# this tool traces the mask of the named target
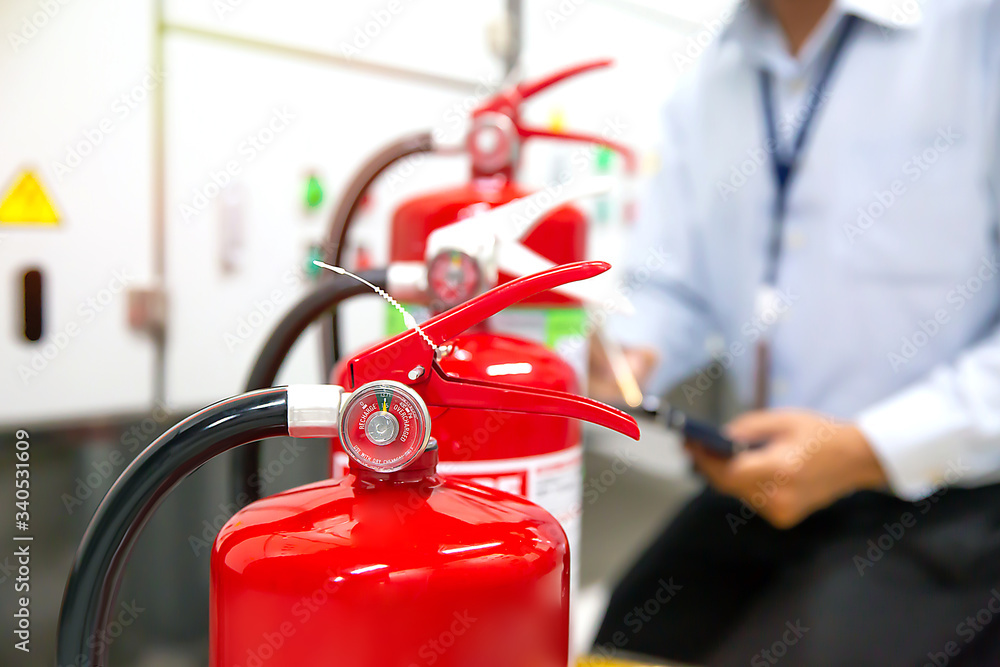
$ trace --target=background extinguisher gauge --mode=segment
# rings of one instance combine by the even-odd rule
[[[432,258],[428,266],[428,288],[430,298],[436,312],[446,310],[470,299],[482,291],[484,287],[483,272],[477,260],[468,254],[457,250],[443,250]]]
[[[361,465],[377,472],[393,472],[403,469],[420,456],[427,448],[430,436],[430,416],[425,402],[414,390],[399,382],[386,380],[368,383],[358,388],[348,399],[342,412],[339,431],[342,444],[349,456]]]
[[[474,171],[483,175],[490,175],[514,168],[518,162],[521,143],[517,128],[509,115],[492,111],[484,111],[474,118],[468,141],[468,149],[473,163]]]
[[[606,195],[615,189],[617,180],[608,176],[575,179],[561,185],[518,198],[496,207],[478,211],[472,215],[436,229],[429,234],[426,244],[427,285],[431,298],[440,298],[446,308],[456,305],[476,294],[496,285],[500,271],[512,276],[524,276],[548,270],[555,266],[551,261],[524,245],[525,240],[542,220],[559,209],[583,198]],[[635,313],[632,304],[616,287],[616,283],[606,278],[584,286],[572,282],[559,285],[552,290],[590,306],[605,309],[610,298],[620,312],[627,314]],[[455,302],[449,301],[446,294],[462,284],[447,285],[448,280],[461,275],[455,264],[454,253],[468,255],[468,264],[475,266],[482,285],[474,293],[456,295]],[[390,265],[390,282],[396,292],[411,293],[417,283],[415,274],[407,277],[397,271],[394,277]],[[408,287],[405,278],[410,278]]]

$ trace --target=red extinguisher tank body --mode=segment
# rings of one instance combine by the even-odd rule
[[[346,477],[302,487],[255,502],[235,514],[218,535],[211,560],[211,667],[304,667],[341,664],[356,667],[408,667],[433,663],[441,667],[566,667],[569,641],[569,556],[565,535],[551,514],[517,496],[435,475],[436,452],[430,450],[409,469],[383,475],[354,466]]]

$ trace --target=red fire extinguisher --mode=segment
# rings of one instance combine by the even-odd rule
[[[516,181],[526,140],[543,138],[604,146],[623,154],[628,172],[636,168],[633,153],[615,139],[574,132],[552,131],[526,126],[521,114],[523,103],[548,87],[579,74],[611,65],[611,61],[601,60],[563,70],[535,82],[524,82],[494,95],[473,112],[465,146],[471,162],[471,178],[466,184],[413,198],[401,204],[393,214],[386,290],[417,313],[433,314],[493,286],[552,265],[583,260],[587,252],[587,215],[567,201],[589,188],[579,183],[592,180],[588,175],[568,174],[568,181],[533,194]],[[487,430],[472,428],[479,416],[456,409],[434,421],[434,436],[439,443],[440,471],[451,478],[471,480],[522,495],[545,507],[561,521],[574,548],[579,545],[583,475],[580,427],[577,423],[556,417],[516,414],[494,420]],[[446,372],[483,380],[498,379],[521,386],[578,393],[587,359],[581,291],[548,291],[525,302],[526,307],[493,319],[475,331],[457,338],[439,362]],[[348,189],[347,202],[338,213],[329,241],[328,261],[339,265],[348,224],[356,208],[352,203],[390,163],[414,153],[434,150],[431,138],[408,139],[382,152],[360,172],[359,184]],[[348,473],[348,458],[334,442],[331,466],[334,477]],[[343,382],[347,366],[342,364],[331,376],[331,382]]]
[[[600,60],[564,69],[535,82],[524,82],[496,94],[473,111],[464,147],[471,163],[470,180],[464,184],[413,198],[399,205],[391,219],[389,266],[424,262],[427,240],[433,231],[468,216],[482,208],[499,206],[532,193],[517,181],[526,140],[535,138],[582,143],[610,148],[623,156],[627,173],[635,173],[635,158],[631,150],[613,138],[578,132],[549,130],[528,126],[522,118],[522,104],[553,85],[583,73],[611,66],[611,60]],[[555,264],[581,261],[586,257],[588,223],[587,216],[574,206],[568,205],[553,210],[519,240],[522,244]],[[526,303],[538,306],[564,306],[572,304],[572,300],[553,294],[543,294]],[[559,181],[571,181],[588,175],[572,172],[577,167],[574,159],[564,174],[559,175]],[[523,273],[512,273],[501,266],[499,282],[503,282]]]
[[[563,69],[534,82],[523,82],[498,92],[473,110],[462,150],[470,159],[470,178],[465,183],[405,200],[391,213],[388,267],[405,280],[409,271],[418,269],[425,261],[428,240],[434,231],[487,209],[497,207],[533,193],[517,180],[527,140],[542,139],[601,147],[622,155],[626,174],[635,176],[637,162],[633,151],[614,137],[562,130],[550,130],[529,126],[522,117],[522,104],[552,86],[583,73],[611,66],[612,60],[602,59]],[[396,162],[424,153],[455,154],[453,147],[439,146],[432,131],[403,138],[380,151],[360,168],[344,194],[323,244],[323,260],[340,267],[352,263],[344,254],[352,224],[375,180]],[[584,260],[587,254],[588,220],[584,212],[569,204],[554,208],[517,238],[518,243],[554,265]],[[571,297],[550,293],[538,296],[526,303],[527,307],[498,325],[498,330],[524,335],[544,343],[558,337],[559,329],[571,329],[572,317],[552,316],[559,321],[553,325],[545,320],[551,309],[578,311],[579,303]],[[559,191],[563,182],[590,177],[580,172],[590,161],[588,152],[579,152],[550,187]],[[409,294],[406,301],[419,317],[431,304],[432,294]],[[520,266],[500,265],[497,281],[502,282],[527,273]],[[340,353],[335,324],[325,332],[332,343],[332,354],[327,354],[328,370]],[[571,358],[579,373],[583,366],[579,353]],[[389,324],[391,334],[401,330],[398,320]]]
[[[352,358],[346,386],[296,386],[251,392],[210,406],[170,429],[140,454],[103,499],[77,553],[61,610],[57,650],[58,663],[106,665],[105,643],[90,640],[104,635],[128,554],[140,530],[162,498],[187,475],[218,454],[256,439],[280,435],[327,438],[337,433],[352,459],[350,475],[291,490],[246,506],[223,527],[213,548],[210,611],[210,665],[220,667],[266,664],[275,667],[339,664],[370,667],[434,664],[444,667],[565,667],[568,656],[568,549],[565,535],[551,515],[525,499],[493,489],[437,476],[431,422],[452,410],[476,411],[482,429],[491,416],[512,413],[556,415],[592,421],[638,439],[638,428],[632,417],[594,401],[563,393],[455,377],[441,369],[439,352],[461,333],[509,305],[564,283],[605,272],[607,263],[587,262],[564,266],[504,284]]]

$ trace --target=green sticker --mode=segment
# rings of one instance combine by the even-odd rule
[[[386,335],[390,337],[394,336],[407,330],[402,313],[397,310],[390,304],[386,303]]]
[[[305,202],[308,209],[316,209],[322,204],[324,197],[324,191],[319,179],[315,174],[310,174],[307,181],[305,191]]]
[[[584,335],[585,311],[581,308],[553,308],[547,310],[545,322],[545,345],[554,349],[563,339],[580,337]]]

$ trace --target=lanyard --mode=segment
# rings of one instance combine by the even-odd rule
[[[848,38],[860,21],[857,16],[849,15],[843,21],[808,99],[805,116],[794,139],[790,154],[782,155],[779,149],[774,108],[772,74],[764,69],[759,72],[760,89],[768,143],[770,149],[776,190],[776,198],[768,251],[768,258],[764,278],[764,285],[774,286],[776,282],[778,264],[782,250],[782,232],[789,189],[795,176],[805,142],[817,109],[820,105],[834,67],[840,58]]]
[[[782,234],[789,190],[798,168],[805,143],[817,109],[820,105],[834,68],[841,56],[848,38],[858,25],[859,19],[853,15],[848,15],[839,27],[828,56],[822,65],[816,84],[812,87],[805,110],[806,114],[794,138],[790,153],[784,156],[779,148],[774,108],[772,74],[761,68],[759,75],[763,112],[776,189],[776,195],[763,282],[756,297],[755,310],[759,313],[775,311],[778,294],[776,288],[778,267],[782,250]],[[768,336],[762,336],[756,347],[754,394],[754,405],[758,410],[769,406],[770,388],[771,354]]]

